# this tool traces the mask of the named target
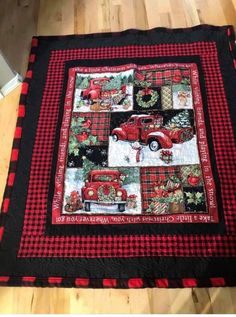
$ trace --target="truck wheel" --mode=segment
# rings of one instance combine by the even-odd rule
[[[117,142],[119,139],[117,134],[113,134],[112,137],[113,141]]]
[[[90,212],[90,202],[85,202],[85,210],[86,212]]]
[[[149,146],[150,150],[155,152],[159,150],[161,148],[159,142],[155,139],[153,139],[149,141]]]
[[[125,204],[118,204],[118,208],[119,212],[124,212],[125,210]]]

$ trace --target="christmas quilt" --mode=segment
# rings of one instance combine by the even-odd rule
[[[234,105],[236,98],[236,52],[233,26],[218,27],[202,25],[193,28],[181,29],[158,28],[146,31],[132,30],[114,33],[63,36],[33,37],[28,69],[23,84],[7,182],[0,215],[0,285],[82,287],[100,288],[183,287],[236,286],[236,168],[235,129],[236,125]]]

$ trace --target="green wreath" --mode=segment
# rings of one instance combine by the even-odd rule
[[[143,92],[145,91],[144,89],[137,92],[139,93],[136,94],[136,98],[138,105],[142,108],[146,108],[153,107],[157,101],[159,97],[158,92],[152,89],[150,89],[148,94],[146,95],[151,95],[151,97],[149,101],[144,101],[143,98]]]
[[[112,186],[107,185],[103,185],[99,187],[97,192],[98,196],[98,200],[100,201],[107,202],[113,201],[115,200],[116,192],[114,187]],[[109,189],[109,192],[106,194],[103,192],[107,189]]]

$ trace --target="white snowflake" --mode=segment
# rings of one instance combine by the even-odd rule
[[[93,152],[93,150],[91,149],[87,149],[86,151],[86,155],[92,154]]]
[[[103,167],[106,167],[107,165],[107,161],[103,161],[102,164]]]
[[[104,156],[108,155],[107,154],[107,150],[106,149],[102,149],[101,151],[101,155]]]

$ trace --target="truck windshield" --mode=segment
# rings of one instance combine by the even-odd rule
[[[149,118],[145,119],[143,119],[142,122],[144,124],[152,123],[153,121],[153,119]]]
[[[110,182],[108,181],[112,182],[113,180],[113,182],[118,180],[116,175],[95,175],[92,177],[92,181],[95,182],[103,181]]]

